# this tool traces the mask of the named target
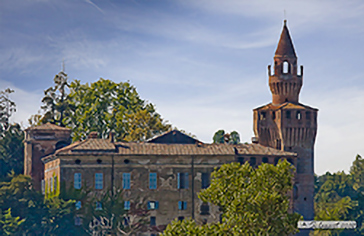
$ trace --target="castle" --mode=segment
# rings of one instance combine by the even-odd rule
[[[211,172],[217,167],[230,162],[249,162],[253,167],[263,163],[276,164],[280,158],[286,159],[295,166],[297,171],[292,196],[292,209],[302,215],[305,220],[312,220],[314,215],[313,203],[314,187],[314,146],[317,127],[317,109],[298,103],[303,76],[303,66],[298,75],[297,58],[285,20],[284,25],[274,58],[274,69],[268,66],[269,85],[272,95],[272,102],[264,106],[254,109],[254,136],[252,144],[205,144],[176,130],[170,131],[145,142],[133,143],[115,142],[112,132],[108,139],[99,139],[97,133],[91,132],[87,139],[70,144],[71,130],[48,123],[40,126],[28,128],[25,132],[25,174],[32,176],[35,188],[47,194],[53,194],[69,188],[75,189],[88,188],[97,193],[122,190],[124,194],[125,210],[129,208],[136,196],[145,198],[150,212],[150,224],[152,228],[149,234],[154,235],[175,218],[181,219],[189,217],[201,222],[213,222],[219,219],[219,208],[202,202],[196,197],[199,191],[209,186]],[[83,202],[78,201],[79,207]]]

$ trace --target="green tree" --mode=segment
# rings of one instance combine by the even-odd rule
[[[68,84],[66,74],[62,72],[54,78],[55,86],[45,90],[45,96],[42,101],[45,104],[41,107],[45,111],[44,115],[33,115],[29,120],[29,124],[34,125],[50,122],[61,126],[65,126],[72,129],[73,140],[78,140],[86,138],[91,131],[97,131],[101,139],[107,137],[111,131],[115,132],[117,140],[130,141],[143,141],[168,130],[171,128],[156,111],[154,105],[140,98],[135,87],[126,82],[116,83],[109,80],[102,79],[90,84],[82,84],[78,79]],[[66,90],[70,90],[68,94]]]
[[[97,131],[101,137],[106,138],[112,130],[116,133],[115,139],[119,140],[132,141],[143,141],[163,132],[167,131],[170,127],[155,110],[154,105],[141,99],[135,88],[127,82],[121,83],[116,83],[109,80],[101,79],[96,82],[90,84],[81,84],[80,81],[73,81],[70,85],[70,93],[68,97],[70,105],[74,107],[70,115],[65,119],[65,124],[69,127],[73,129],[74,140],[85,138],[88,133],[92,131]]]
[[[42,218],[42,234],[51,236],[66,235],[80,235],[84,234],[84,230],[80,228],[75,226],[75,200],[64,200],[57,197],[53,197],[45,200],[45,207],[46,209],[45,214]]]
[[[24,138],[24,133],[21,128],[19,124],[12,124],[4,131],[2,137],[0,137],[0,181],[4,179],[13,171],[17,175],[23,173],[24,164],[24,146],[23,142]]]
[[[8,129],[10,122],[10,118],[12,114],[16,111],[16,105],[9,97],[10,94],[14,92],[14,90],[12,90],[9,88],[5,89],[7,90],[1,91],[0,92],[0,134],[2,134]]]
[[[316,182],[315,207],[315,220],[355,220],[358,224],[358,228],[354,230],[315,230],[311,235],[342,235],[340,236],[349,235],[361,235],[361,223],[362,217],[363,197],[362,192],[354,187],[356,181],[352,174],[347,174],[343,172],[339,172],[332,174],[328,172],[326,174],[318,177]],[[357,161],[353,163],[360,164]]]
[[[213,143],[223,143],[236,144],[240,143],[240,137],[237,131],[233,131],[229,134],[230,133],[225,133],[225,131],[223,130],[219,130],[214,134],[213,139]]]
[[[42,218],[46,212],[45,206],[43,202],[43,198],[41,194],[32,189],[30,177],[25,176],[21,175],[17,176],[11,175],[9,181],[5,181],[0,183],[0,208],[3,212],[9,208],[13,209],[12,210],[12,215],[18,217],[22,220],[26,220],[21,224],[20,230],[25,233],[32,233],[36,232],[41,231],[42,225]]]
[[[0,235],[14,235],[19,232],[19,229],[21,225],[25,220],[20,220],[20,217],[13,217],[11,213],[11,207],[4,212],[6,214],[2,214],[2,212],[0,209]]]
[[[213,137],[213,143],[225,143],[224,139],[225,131],[223,130],[219,130],[216,132],[215,133]]]
[[[43,196],[38,192],[33,189],[30,177],[22,175],[10,175],[8,181],[4,181],[0,183],[0,212],[5,212],[7,217],[5,227],[10,227],[9,229],[17,231],[16,235],[22,235],[22,233],[29,235],[48,235],[52,236],[61,235],[75,235],[79,231],[74,225],[74,201],[70,200],[66,201],[56,198],[48,199],[44,200]],[[13,229],[9,223],[14,222]],[[9,209],[11,209],[11,213],[5,211]]]
[[[185,220],[182,222],[175,221],[168,225],[163,234],[167,236],[172,235],[290,235],[297,232],[297,225],[300,215],[296,213],[289,213],[289,198],[287,193],[292,190],[292,186],[294,167],[285,160],[279,162],[276,166],[264,163],[256,169],[252,168],[248,163],[241,165],[238,163],[224,164],[219,170],[215,170],[212,174],[212,179],[210,187],[200,193],[199,197],[202,201],[211,203],[219,207],[222,212],[222,222],[202,225],[199,225],[192,220]]]
[[[38,122],[45,123],[49,122],[63,127],[65,126],[64,119],[70,112],[71,108],[69,102],[67,98],[67,91],[66,91],[69,87],[67,74],[62,71],[56,75],[54,79],[54,86],[47,89],[44,92],[45,95],[42,101],[44,105],[41,107],[46,113],[41,117],[34,116],[32,120],[36,123]]]

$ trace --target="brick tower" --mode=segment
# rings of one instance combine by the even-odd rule
[[[294,163],[297,171],[296,173],[293,197],[293,205],[294,211],[302,214],[305,220],[313,220],[314,216],[314,206],[313,202],[314,194],[314,146],[317,129],[317,109],[299,103],[299,94],[302,86],[303,76],[303,66],[300,67],[300,74],[297,73],[297,58],[291,38],[285,20],[283,28],[274,58],[274,69],[272,72],[270,64],[268,67],[269,85],[272,96],[272,102],[266,105],[253,110],[254,116],[254,132],[261,145],[267,146],[286,151],[296,152],[298,156],[297,163]]]
[[[69,145],[71,142],[71,130],[69,129],[48,123],[38,126],[29,128],[25,130],[25,138],[24,142],[25,146],[24,159],[24,174],[31,176],[33,183],[34,188],[40,192],[42,188],[42,182],[44,178],[44,165],[41,158],[52,153],[56,150],[65,146]]]

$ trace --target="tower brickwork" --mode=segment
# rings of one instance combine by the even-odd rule
[[[31,176],[33,182],[33,186],[36,190],[41,191],[42,189],[42,181],[44,178],[44,165],[41,158],[52,153],[56,150],[63,147],[68,146],[71,142],[71,130],[69,129],[48,123],[38,126],[29,128],[25,130],[24,151],[24,174]]]
[[[317,109],[299,103],[299,94],[302,86],[303,76],[303,66],[300,67],[300,73],[298,73],[297,64],[297,58],[291,38],[285,20],[284,25],[274,58],[274,68],[268,67],[269,85],[272,96],[272,102],[264,106],[254,109],[254,132],[259,141],[262,145],[286,151],[296,152],[298,156],[296,167],[296,173],[294,186],[293,203],[294,211],[299,213],[303,216],[305,220],[313,220],[314,216],[314,147],[317,128]]]

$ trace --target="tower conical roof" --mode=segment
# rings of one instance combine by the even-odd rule
[[[290,36],[289,31],[286,25],[286,20],[284,20],[284,24],[283,28],[277,48],[275,54],[277,56],[281,56],[296,57],[295,50]]]

